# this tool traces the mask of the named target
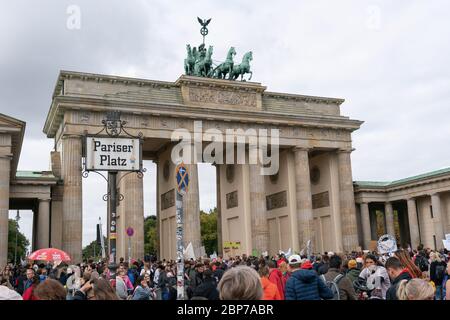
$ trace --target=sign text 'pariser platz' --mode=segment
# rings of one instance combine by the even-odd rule
[[[141,142],[139,139],[123,138],[110,138],[88,137],[86,139],[86,170],[111,171],[140,171],[142,167]]]

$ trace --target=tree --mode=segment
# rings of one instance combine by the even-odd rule
[[[217,209],[218,208],[214,208],[207,213],[201,210],[200,213],[201,235],[201,239],[207,255],[210,255],[218,251],[217,223],[218,216]]]
[[[158,238],[156,227],[157,224],[157,220],[155,215],[151,215],[151,216],[146,217],[144,221],[144,250],[145,254],[156,255],[157,249],[157,236]]]
[[[16,233],[17,235],[17,259],[14,264],[20,263],[20,258],[24,259],[26,254],[27,248],[30,244],[28,240],[23,233],[20,232],[18,222],[12,219],[8,219],[8,261],[14,261],[15,250],[16,242]]]
[[[101,255],[102,253],[100,244],[95,240],[88,245],[83,248],[82,253],[83,259],[87,261],[87,260],[92,259],[97,259],[102,256]],[[107,241],[106,237],[104,237],[105,249],[107,255],[107,250],[106,245]]]

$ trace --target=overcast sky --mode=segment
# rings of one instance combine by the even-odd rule
[[[28,123],[19,166],[19,170],[48,170],[52,143],[42,132],[59,69],[174,81],[182,74],[186,43],[197,46],[202,41],[196,17],[212,18],[206,42],[214,46],[214,60],[222,60],[230,46],[235,46],[238,60],[247,51],[253,50],[253,80],[261,83],[273,91],[343,98],[342,113],[352,118],[365,121],[361,129],[353,133],[353,144],[356,149],[352,154],[353,180],[393,180],[450,166],[449,136],[450,70],[449,62],[450,50],[450,2],[444,0],[424,1],[403,0],[391,1],[240,1],[64,1],[42,0],[38,2],[14,0],[2,3],[0,14],[0,112],[20,119]],[[101,198],[106,187],[101,179],[92,176],[83,181],[83,246],[95,239],[95,224],[100,216],[106,220],[106,207]],[[215,205],[215,170],[209,165],[201,165],[200,170],[200,208],[207,210]],[[146,161],[147,173],[145,179],[145,215],[155,214],[155,166]],[[31,236],[31,214],[23,212],[20,226],[27,236]],[[79,10],[80,20],[76,19]]]

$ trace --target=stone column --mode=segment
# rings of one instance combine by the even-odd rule
[[[310,175],[308,151],[308,148],[294,147],[295,169],[296,191],[297,214],[299,237],[300,242],[299,246],[300,250],[305,248],[308,241],[310,239],[313,247],[315,245],[314,221],[312,205]],[[312,251],[314,252],[316,248],[312,247]]]
[[[37,220],[37,227],[36,248],[38,249],[49,248],[50,244],[50,199],[39,199],[38,211]]]
[[[222,227],[221,202],[220,179],[220,164],[215,164],[216,170],[216,197],[217,219],[217,237],[218,249],[217,254],[219,255],[223,255],[222,231]]]
[[[161,176],[159,172],[160,168],[160,164],[159,159],[155,159],[154,162],[156,166],[156,233],[157,237],[156,242],[156,253],[157,259],[161,260],[161,255],[162,251],[161,244],[161,237],[160,230],[161,226],[160,221],[160,201],[159,188]]]
[[[441,209],[441,204],[440,195],[437,193],[431,195],[431,200],[433,213],[433,217],[434,233],[436,237],[436,241],[437,249],[442,248],[443,246],[442,240],[445,239],[444,230],[444,226],[445,222],[443,219]]]
[[[364,242],[363,240],[364,249],[369,249],[370,242],[372,238],[371,235],[371,228],[370,221],[369,208],[368,203],[361,203],[360,206],[361,218],[361,222],[363,230],[363,236]]]
[[[120,217],[121,221],[124,221],[124,234],[118,234],[118,237],[125,237],[124,246],[125,251],[122,254],[128,262],[129,256],[129,242],[131,239],[131,259],[143,259],[144,255],[144,218],[143,195],[143,178],[139,178],[138,174],[134,173],[124,173],[119,176],[124,178],[120,182],[120,192],[123,196],[123,200],[119,203],[120,211]],[[126,232],[129,227],[133,228],[134,232],[133,235],[130,240]]]
[[[338,150],[338,167],[339,177],[340,199],[340,207],[342,224],[343,244],[344,251],[350,251],[355,250],[358,246],[358,240],[357,225],[353,185],[351,166],[351,160],[350,155],[352,150],[348,149]]]
[[[265,188],[265,176],[261,174],[261,166],[258,164],[249,164],[249,175],[250,197],[251,230],[252,242],[252,253],[255,249],[260,256],[264,251],[268,251],[269,247],[269,232],[266,211]]]
[[[392,203],[390,202],[385,202],[385,210],[386,226],[386,230],[387,234],[389,234],[395,237],[394,219]]]
[[[7,262],[8,246],[8,223],[9,201],[10,175],[10,163],[11,157],[8,155],[0,155],[0,267],[2,271]],[[2,138],[0,135],[0,141]]]
[[[417,248],[420,243],[419,223],[417,215],[416,202],[415,198],[411,198],[407,199],[408,216],[410,235],[411,241],[411,245],[412,249],[417,249]]]
[[[62,141],[63,152],[62,171],[62,177],[64,181],[63,202],[63,215],[62,250],[68,253],[72,259],[71,263],[80,263],[82,260],[82,177],[81,168],[82,164],[81,160],[82,154],[82,142],[80,137],[76,136],[65,136]]]
[[[201,241],[200,224],[199,192],[198,177],[198,168],[196,163],[194,164],[185,164],[189,174],[189,181],[188,192],[183,196],[184,230],[184,248],[191,242],[197,257],[197,251],[202,245]]]

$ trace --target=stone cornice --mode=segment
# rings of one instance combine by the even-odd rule
[[[59,96],[54,99],[44,129],[44,131],[50,139],[54,137],[61,121],[64,110],[81,110],[102,112],[116,108],[128,109],[123,113],[175,117],[184,117],[208,120],[233,121],[247,123],[268,123],[276,125],[280,125],[306,127],[313,127],[346,130],[351,132],[358,129],[361,125],[363,121],[349,119],[348,117],[338,116],[293,115],[286,114],[265,112],[266,111],[255,112],[243,110],[229,110],[212,108],[210,109],[195,107],[190,107],[186,110],[186,106],[177,104],[159,104],[140,101],[138,102],[131,102],[118,99],[111,99],[70,96]]]
[[[47,116],[43,130],[49,137],[54,136],[55,115],[57,99],[64,96],[64,81],[73,79],[92,82],[125,85],[131,85],[140,87],[165,88],[170,88],[188,86],[222,89],[233,90],[241,92],[252,92],[256,94],[260,94],[265,97],[283,100],[294,100],[308,103],[310,102],[340,105],[346,100],[342,99],[292,94],[271,92],[266,92],[266,87],[256,82],[245,82],[195,77],[182,75],[174,82],[160,81],[109,75],[80,72],[70,71],[60,71],[53,94],[53,100]],[[339,123],[336,128],[348,127],[348,130],[352,131],[358,129],[363,122],[361,121],[351,120],[346,117],[335,116]],[[142,102],[132,101],[117,98],[111,99],[103,97],[104,103],[113,103],[121,101],[129,105],[142,105]],[[304,117],[314,117],[314,115],[304,113],[296,115],[286,115],[289,117],[306,118]],[[281,119],[282,114],[274,112],[265,112],[268,114],[273,114]],[[257,113],[265,113],[261,110],[257,110],[248,116],[253,116]],[[332,116],[322,116],[317,115],[316,118],[324,118],[331,119]],[[158,104],[146,103],[147,106],[152,105],[156,106]],[[211,109],[204,108],[209,114]],[[84,97],[87,102],[89,98]],[[218,108],[211,108],[212,111]],[[205,113],[204,109],[201,113]],[[168,103],[167,106],[172,105]]]
[[[81,72],[61,70],[58,76],[57,82],[52,96],[53,98],[61,94],[61,90],[63,89],[63,84],[64,80],[69,79],[77,79],[85,81],[102,82],[112,83],[133,84],[140,86],[163,87],[173,87],[176,85],[172,82],[144,79],[127,77],[110,75],[98,74]]]
[[[369,193],[388,193],[401,190],[404,190],[420,186],[427,185],[443,181],[450,180],[450,174],[448,173],[441,176],[423,179],[423,180],[419,179],[402,183],[397,183],[399,184],[393,183],[392,185],[384,186],[377,186],[369,187],[365,186],[359,187],[354,181],[354,187],[355,193],[360,193],[364,192]]]
[[[268,97],[277,99],[288,100],[292,100],[305,102],[310,103],[310,102],[317,103],[335,104],[340,105],[345,102],[345,99],[335,98],[324,97],[312,96],[305,95],[291,94],[285,93],[271,92],[267,92],[267,91],[263,93],[263,97]]]

